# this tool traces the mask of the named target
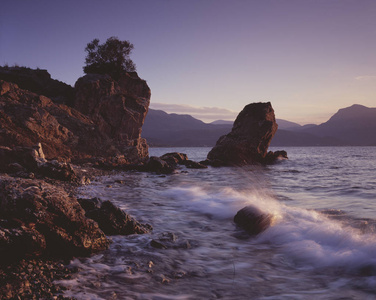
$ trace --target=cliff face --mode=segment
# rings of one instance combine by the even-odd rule
[[[92,74],[79,78],[75,85],[76,95],[74,104],[74,108],[91,118],[98,127],[100,131],[107,135],[113,142],[113,145],[132,162],[148,157],[148,147],[145,139],[141,138],[141,128],[144,122],[150,102],[151,91],[146,82],[138,77],[137,73],[125,73],[119,80],[115,81],[108,75],[102,75]]]
[[[137,163],[145,159],[148,155],[148,147],[145,140],[141,138],[141,128],[147,112],[150,100],[150,90],[145,81],[140,79],[135,73],[125,74],[117,83],[108,76],[98,75],[88,75],[79,79],[76,84],[76,100],[73,104],[77,109],[57,103],[46,97],[20,88],[16,84],[0,80],[0,145],[9,147],[22,146],[32,146],[41,141],[47,158],[63,157],[67,158],[78,159],[89,157],[123,157],[122,163]]]

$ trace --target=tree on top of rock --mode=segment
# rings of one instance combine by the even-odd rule
[[[99,39],[95,39],[86,45],[85,51],[88,53],[85,59],[86,64],[83,69],[86,74],[107,74],[117,80],[123,72],[132,72],[136,71],[136,67],[132,60],[128,57],[135,46],[128,41],[121,41],[116,37],[111,37],[103,44],[99,44]]]

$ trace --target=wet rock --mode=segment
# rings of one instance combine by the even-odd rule
[[[91,199],[77,199],[85,211],[87,217],[97,222],[100,228],[105,234],[110,235],[121,235],[140,234],[147,233],[153,228],[147,224],[142,224],[138,222],[112,203],[111,201],[102,201],[96,197]]]
[[[176,249],[188,249],[192,247],[192,244],[197,247],[197,243],[191,242],[193,241],[183,240],[179,239],[174,233],[170,232],[162,232],[164,233],[160,233],[156,239],[151,240],[150,245],[155,248],[160,249],[171,249],[169,248]]]
[[[268,164],[273,163],[278,160],[281,160],[288,159],[287,152],[283,150],[279,151],[274,151],[276,152],[269,151],[265,157],[264,162],[264,163]]]
[[[272,221],[272,215],[263,212],[259,209],[253,206],[247,206],[242,209],[238,211],[234,218],[234,222],[239,226],[246,230],[250,235],[256,235],[262,232],[267,229],[271,225]]]
[[[19,225],[15,226],[2,227],[3,237],[2,243],[9,241],[8,246],[25,244],[29,247],[27,254],[34,255],[47,254],[54,257],[70,257],[80,255],[86,255],[106,249],[109,244],[108,240],[95,222],[85,217],[85,213],[75,198],[68,195],[62,188],[51,185],[39,180],[23,179],[4,176],[0,176],[0,218],[9,222],[19,222]],[[0,260],[5,258],[1,256]]]
[[[174,152],[170,153],[166,153],[159,158],[167,162],[172,165],[173,164],[183,164],[188,160],[188,156],[186,154],[177,152]]]
[[[146,171],[152,172],[156,172],[158,174],[171,174],[176,168],[176,164],[174,163],[170,164],[166,161],[158,157],[153,156],[151,157],[150,157],[146,165]]]
[[[159,241],[153,239],[150,243],[150,244],[153,248],[162,249],[167,249],[168,247],[166,245]]]
[[[207,168],[207,165],[197,162],[190,160],[186,160],[184,163],[184,164],[187,168],[196,169],[202,169]]]
[[[159,157],[150,157],[145,169],[146,171],[155,172],[159,174],[171,174],[177,169],[179,165],[184,165],[188,168],[196,169],[200,169],[207,168],[207,166],[201,163],[189,160],[187,154],[176,152],[171,153],[167,153]]]
[[[239,114],[234,123],[232,130],[229,134],[220,137],[215,146],[208,154],[208,160],[207,164],[211,164],[215,166],[228,165],[238,166],[259,163],[263,163],[266,156],[269,145],[274,135],[277,130],[278,126],[275,120],[274,111],[269,101],[268,103],[253,103],[246,106]]]

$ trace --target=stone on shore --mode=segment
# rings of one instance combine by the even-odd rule
[[[119,235],[142,234],[147,233],[153,228],[147,224],[142,224],[138,222],[108,200],[103,202],[97,198],[93,198],[91,199],[78,199],[78,201],[85,211],[87,217],[97,222],[100,228],[105,234],[110,235]]]

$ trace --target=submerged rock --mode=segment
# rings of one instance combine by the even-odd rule
[[[87,217],[97,222],[100,228],[105,234],[110,235],[119,235],[142,234],[147,233],[153,228],[147,224],[142,224],[138,222],[112,203],[111,201],[102,201],[96,197],[91,199],[78,199],[78,201],[85,211]]]
[[[278,126],[275,120],[274,111],[270,102],[265,103],[253,103],[246,106],[239,114],[234,123],[232,130],[229,134],[220,137],[215,146],[208,154],[206,163],[215,166],[220,166],[231,165],[238,166],[259,163],[264,163],[268,148],[272,138],[277,130]]]
[[[254,206],[247,206],[242,209],[238,211],[234,218],[234,222],[239,226],[246,230],[250,235],[256,235],[262,232],[267,229],[271,225],[272,221],[272,215],[263,212],[259,209]]]

